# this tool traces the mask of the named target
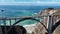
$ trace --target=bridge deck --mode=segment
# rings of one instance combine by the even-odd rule
[[[31,16],[24,16],[12,17],[8,18],[4,17],[0,17],[0,20],[11,20],[9,19],[13,20],[17,19],[28,18],[37,18],[38,16],[38,18],[42,17],[53,16],[60,16],[60,14],[54,14],[52,15],[43,15]]]

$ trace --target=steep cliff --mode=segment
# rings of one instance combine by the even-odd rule
[[[45,34],[47,32],[46,30],[41,23],[38,22],[38,23],[36,23],[33,27],[32,26],[31,27],[29,26],[28,27],[25,27],[27,30],[31,30],[29,31],[30,32],[30,34]],[[47,9],[40,10],[39,15],[53,15],[53,14],[57,14],[60,15],[60,9],[47,8]],[[40,17],[43,18],[43,20],[42,19],[40,20],[48,28],[48,24],[49,24],[49,18],[48,17]],[[60,20],[60,16],[54,16],[53,20],[55,25]],[[60,26],[59,26],[54,30],[53,34],[60,34]],[[59,23],[60,23],[60,22]],[[31,32],[30,32],[31,31]]]

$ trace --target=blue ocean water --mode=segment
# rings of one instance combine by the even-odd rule
[[[60,6],[26,6],[14,5],[0,5],[0,11],[0,16],[7,17],[7,18],[11,17],[24,16],[31,16],[36,14],[39,13],[40,10],[47,8],[60,8]],[[23,25],[32,24],[36,23],[36,21],[30,20],[26,20],[24,21],[19,23],[19,25]],[[9,21],[6,21],[6,24],[9,25]],[[14,20],[12,20],[12,25],[14,22]],[[2,24],[4,23],[0,21],[0,24]],[[2,10],[4,10],[4,12],[1,11]]]

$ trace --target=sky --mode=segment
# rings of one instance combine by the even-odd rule
[[[0,0],[0,5],[57,5],[55,4],[59,5],[60,4],[60,0]]]

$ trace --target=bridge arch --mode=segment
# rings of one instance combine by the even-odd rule
[[[40,20],[32,18],[24,18],[20,20],[19,20],[13,24],[13,26],[22,21],[27,20],[34,20],[41,23],[46,30],[47,32],[48,30],[45,25],[41,22],[40,21]]]
[[[13,26],[14,26],[18,23],[25,20],[34,20],[41,23],[46,30],[47,32],[48,30],[45,25],[41,22],[40,21],[40,20],[32,18],[23,18],[19,20],[12,25]],[[10,31],[12,27],[11,26],[7,32],[9,32]]]

